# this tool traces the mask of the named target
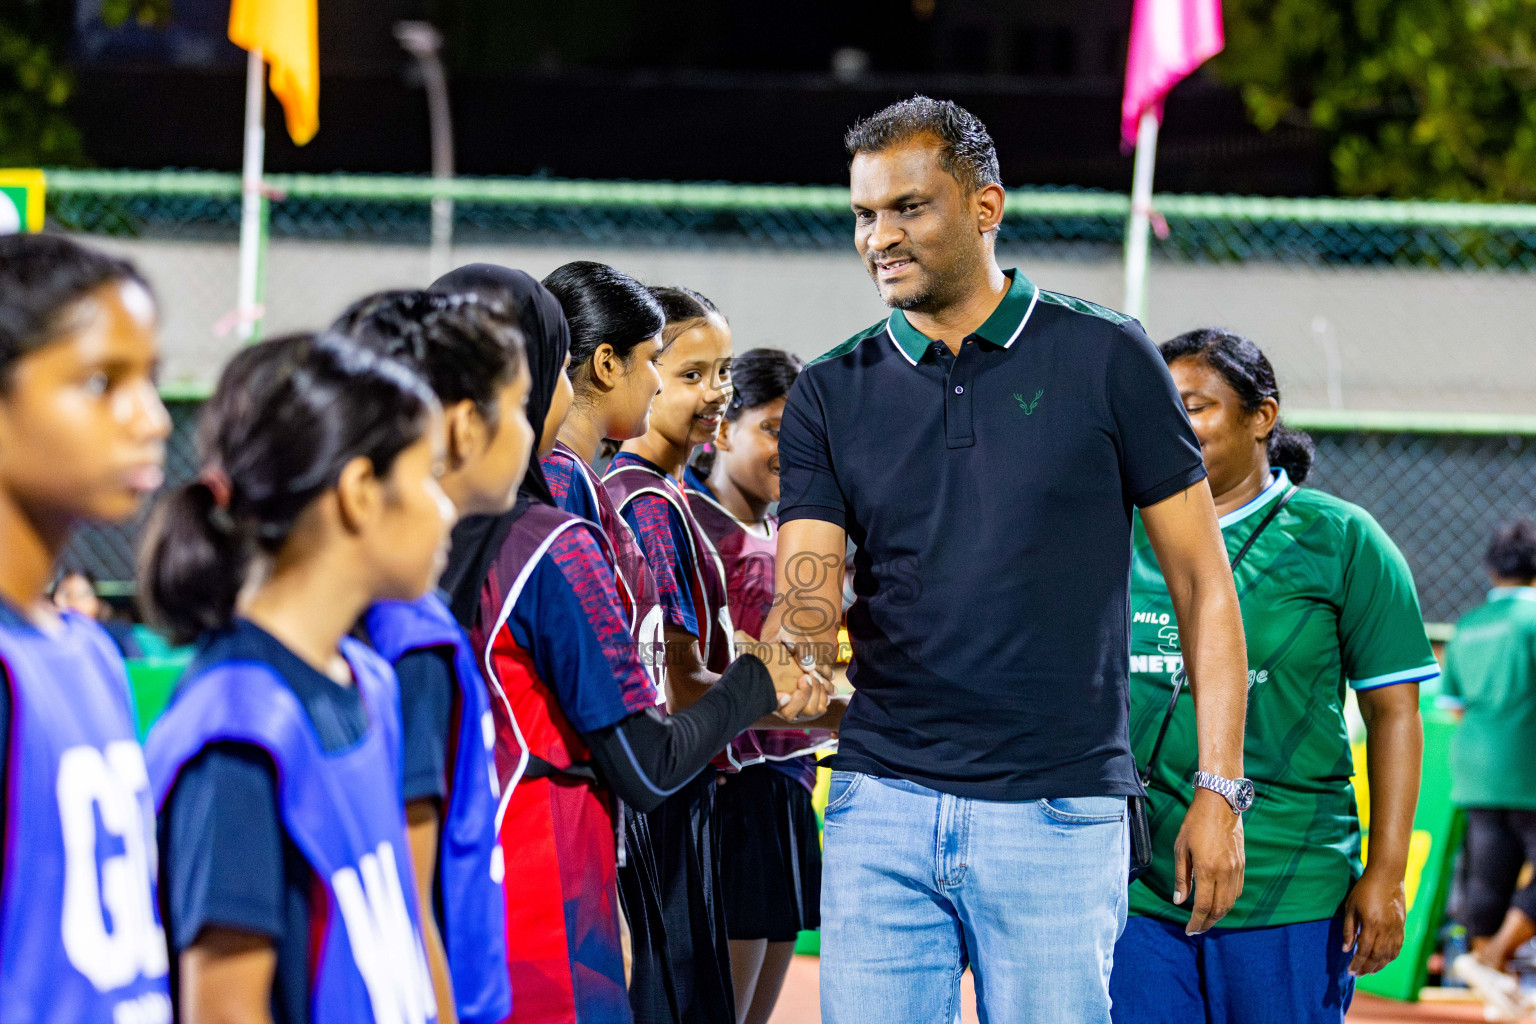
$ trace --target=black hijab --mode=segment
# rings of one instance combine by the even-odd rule
[[[442,293],[468,293],[503,299],[516,311],[524,338],[530,381],[526,413],[534,432],[535,449],[512,510],[498,516],[473,516],[462,519],[453,529],[451,554],[440,584],[455,616],[466,629],[471,627],[479,605],[479,595],[491,566],[512,526],[534,502],[554,506],[536,451],[569,348],[569,328],[558,300],[541,283],[523,271],[483,263],[463,266],[439,278],[429,290]]]

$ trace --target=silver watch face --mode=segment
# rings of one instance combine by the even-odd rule
[[[1241,778],[1233,781],[1235,791],[1232,798],[1235,811],[1244,812],[1251,808],[1255,797],[1255,792],[1252,782],[1246,778]]]

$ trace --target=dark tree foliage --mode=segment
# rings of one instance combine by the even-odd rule
[[[1285,124],[1311,126],[1326,138],[1338,190],[1352,195],[1520,202],[1536,199],[1536,0],[1225,0],[1227,47],[1212,65],[1219,78],[1240,88],[1251,118],[1262,130]]]
[[[79,129],[68,116],[66,106],[74,88],[74,78],[63,59],[74,22],[74,5],[60,0],[8,0],[0,9],[0,166],[66,165],[84,163],[86,155]],[[131,19],[148,26],[162,24],[170,17],[172,0],[102,0],[102,18],[109,26],[121,25]]]

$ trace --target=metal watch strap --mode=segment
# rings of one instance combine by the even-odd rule
[[[1235,814],[1242,814],[1251,808],[1253,802],[1252,781],[1243,778],[1231,779],[1205,771],[1197,771],[1194,778],[1194,786],[1212,791],[1226,800]]]
[[[1236,796],[1237,784],[1235,780],[1230,780],[1210,772],[1196,771],[1194,778],[1194,787],[1207,789],[1223,797],[1236,811]]]

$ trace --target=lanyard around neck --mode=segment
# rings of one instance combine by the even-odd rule
[[[1261,534],[1297,492],[1299,487],[1293,486],[1275,502],[1235,554],[1230,558],[1230,565],[1234,576],[1239,565],[1250,551]],[[1147,764],[1141,776],[1143,787],[1147,784],[1174,714],[1186,676],[1182,667],[1174,673],[1174,686],[1169,705]]]

